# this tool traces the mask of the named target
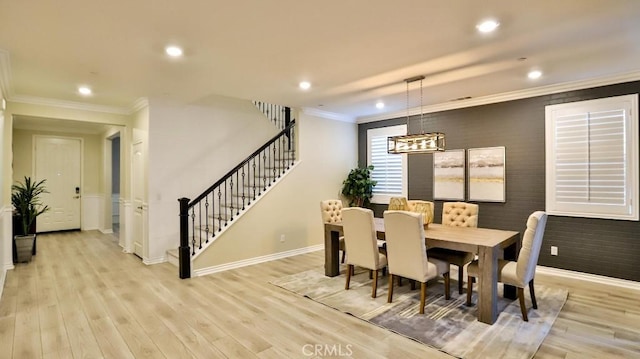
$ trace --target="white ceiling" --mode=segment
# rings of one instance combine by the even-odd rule
[[[505,0],[466,1],[418,0],[327,0],[323,1],[281,0],[275,1],[253,0],[135,0],[90,1],[82,0],[24,0],[2,1],[0,19],[0,57],[0,86],[9,100],[57,100],[112,107],[126,112],[138,98],[162,98],[189,104],[212,94],[315,109],[354,118],[364,118],[407,109],[404,78],[425,75],[423,105],[442,104],[463,96],[475,98],[556,84],[640,73],[640,0],[552,0],[521,1]],[[501,23],[495,34],[483,35],[476,32],[475,25],[485,18],[495,18]],[[167,58],[162,49],[170,43],[184,47],[185,56],[177,60]],[[95,94],[86,99],[77,95],[77,85],[90,85]],[[418,106],[420,100],[417,84],[413,84],[410,107]],[[525,77],[530,69],[540,69],[544,74],[536,82]],[[310,91],[301,91],[297,86],[303,79],[313,83]],[[387,104],[382,111],[374,106],[379,99]]]

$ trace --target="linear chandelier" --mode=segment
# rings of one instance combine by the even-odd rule
[[[388,145],[387,151],[389,154],[418,153],[431,153],[445,150],[445,133],[437,132],[424,133],[423,124],[423,113],[422,109],[423,89],[423,81],[425,77],[421,75],[410,78],[404,80],[406,83],[407,109],[407,131],[409,127],[409,84],[416,81],[420,81],[420,118],[421,134],[412,134],[388,137]]]

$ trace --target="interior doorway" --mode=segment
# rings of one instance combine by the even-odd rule
[[[37,232],[43,232],[80,229],[81,197],[82,193],[81,184],[82,139],[75,138],[34,135],[34,173],[35,181],[46,180],[45,186],[48,192],[42,194],[42,202],[49,206],[50,210],[44,213],[37,222]]]

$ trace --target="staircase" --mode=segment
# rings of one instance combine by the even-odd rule
[[[201,253],[229,227],[279,179],[287,172],[296,161],[295,130],[295,120],[290,117],[290,108],[259,102],[253,102],[281,131],[255,151],[201,194],[192,200],[180,198],[180,246],[177,251],[173,250],[168,251],[169,262],[179,265],[180,278],[190,278],[190,261]]]

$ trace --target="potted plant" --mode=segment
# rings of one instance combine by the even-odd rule
[[[349,200],[349,205],[352,206],[364,207],[369,206],[373,193],[373,188],[378,182],[371,180],[371,171],[375,168],[371,165],[367,167],[360,167],[352,169],[345,180],[343,181],[343,185],[341,193]]]
[[[11,198],[15,213],[20,218],[17,220],[18,228],[15,229],[21,232],[14,236],[14,242],[16,253],[16,262],[26,262],[30,261],[33,252],[36,235],[34,225],[37,217],[47,211],[50,207],[42,204],[40,197],[43,193],[48,193],[44,185],[46,180],[42,180],[38,182],[32,181],[30,177],[25,177],[23,183],[19,182],[12,186],[12,191]]]

